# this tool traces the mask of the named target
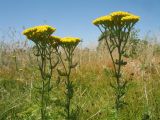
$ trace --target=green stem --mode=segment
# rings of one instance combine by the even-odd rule
[[[44,88],[45,84],[44,86],[44,81],[42,81],[42,89],[41,93],[42,91],[41,98],[41,119],[44,120],[45,120],[45,112],[44,99]]]
[[[70,84],[69,78],[69,74],[67,77],[67,91],[66,100],[67,104],[66,102],[67,108],[67,119],[69,120],[70,118],[70,99],[71,101],[69,94],[70,94],[69,91],[70,93],[69,86],[70,88],[69,84]]]
[[[118,49],[118,53],[119,57],[118,62],[118,68],[116,77],[117,81],[117,90],[118,90],[116,94],[116,109],[118,113],[120,101],[120,90],[121,92],[120,84],[121,70],[121,64],[120,63],[122,55],[120,50],[121,46],[119,46]]]
[[[71,94],[72,90],[71,92],[72,87],[70,81],[71,65],[72,65],[72,52],[71,54],[69,50],[68,59],[68,68],[67,81],[67,97],[66,95],[67,99],[67,102],[66,100],[67,103],[66,102],[67,105],[67,119],[70,120],[70,106],[71,98]]]
[[[122,44],[121,33],[121,28],[119,28],[118,31],[118,35],[119,45],[117,46],[118,48],[118,68],[116,77],[117,81],[117,85],[116,100],[116,106],[117,114],[118,116],[118,112],[120,107],[120,101],[121,95],[120,97],[121,93],[120,94],[121,90],[120,82],[121,74],[121,62],[122,58],[121,60],[122,56],[122,53],[121,48]]]

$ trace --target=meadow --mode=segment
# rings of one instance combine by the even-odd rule
[[[39,72],[37,68],[35,58],[32,53],[32,49],[28,47],[26,43],[20,42],[14,43],[10,45],[6,44],[1,41],[1,47],[0,54],[1,52],[0,65],[0,105],[0,119],[3,120],[36,120],[40,117],[39,114],[39,109],[36,98],[33,96],[36,96],[36,91],[34,87],[39,83]],[[75,95],[73,99],[74,107],[78,106],[78,113],[80,117],[79,119],[84,120],[90,119],[93,120],[106,120],[106,119],[110,120],[114,119],[114,109],[112,108],[114,105],[114,96],[113,91],[110,86],[110,82],[115,81],[110,70],[112,67],[111,61],[106,49],[101,46],[99,50],[87,49],[83,48],[82,49],[80,45],[75,54],[75,59],[79,61],[79,65],[75,69],[74,74],[72,75],[75,86]],[[127,120],[141,120],[144,115],[149,115],[152,120],[158,120],[160,115],[159,105],[160,103],[160,96],[159,89],[160,83],[159,78],[160,66],[159,62],[160,52],[160,48],[158,43],[151,43],[147,44],[143,43],[137,45],[136,53],[137,53],[135,57],[129,59],[129,65],[125,69],[126,73],[125,74],[129,81],[128,92],[125,98],[128,102],[128,104],[122,112],[122,119]],[[52,91],[53,97],[51,101],[53,108],[49,108],[50,110],[50,114],[57,119],[62,120],[59,113],[61,109],[59,107],[55,108],[56,104],[60,104],[60,101],[63,100],[64,83],[63,80],[59,81],[57,79],[57,75],[51,80],[54,87]],[[24,49],[17,47],[17,44],[21,44],[18,46],[23,46]]]
[[[120,108],[118,116],[117,115],[115,107],[115,93],[112,85],[116,83],[116,79],[114,76],[112,60],[111,60],[109,52],[105,44],[103,39],[99,38],[99,43],[97,48],[84,48],[81,41],[74,52],[73,61],[78,63],[73,69],[70,78],[72,81],[72,87],[74,90],[71,102],[70,120],[76,120],[146,120],[160,120],[160,110],[159,106],[160,102],[160,61],[160,44],[156,40],[157,36],[153,37],[146,36],[144,39],[139,39],[136,29],[132,34],[126,47],[128,56],[124,59],[127,61],[127,65],[122,69],[123,79],[127,80],[127,84],[125,88],[126,93],[123,97],[124,101],[126,102],[124,106]],[[41,84],[41,75],[37,65],[38,63],[34,53],[34,48],[32,44],[28,43],[28,40],[18,40],[15,42],[8,43],[2,40],[0,43],[0,120],[41,120],[41,105],[40,101],[42,93],[39,91]],[[55,69],[52,72],[51,82],[50,97],[46,99],[48,105],[45,110],[47,116],[46,120],[62,120],[66,118],[64,107],[65,107],[66,89],[65,75],[60,77],[59,76],[59,70]],[[59,62],[56,67],[61,69],[64,65]],[[112,55],[118,56],[116,50]],[[17,33],[13,32],[13,39]],[[62,52],[62,57],[64,57],[66,53]],[[53,56],[53,61],[56,60],[56,56]]]

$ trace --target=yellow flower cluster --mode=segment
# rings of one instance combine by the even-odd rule
[[[111,18],[117,17],[121,17],[130,16],[131,14],[127,12],[120,11],[114,12],[113,12],[109,15],[113,17]]]
[[[103,23],[103,25],[106,21],[107,23],[112,21],[112,17],[110,16],[103,16],[99,18],[98,18],[93,21],[93,24],[97,25]]]
[[[43,38],[45,38],[51,35],[56,29],[50,26],[46,25],[41,25],[43,26],[37,26],[29,28],[23,31],[23,34],[27,36],[28,39],[33,40],[39,40]]]
[[[133,23],[137,22],[140,18],[140,17],[127,12],[119,11],[115,12],[113,12],[108,15],[100,17],[94,20],[93,19],[93,24],[96,25],[109,25],[107,26],[112,25],[122,25],[126,23],[124,22],[129,23]]]
[[[31,40],[36,43],[37,42],[39,42],[43,44],[44,45],[46,44],[54,46],[61,45],[73,46],[77,45],[80,41],[80,39],[79,38],[71,37],[66,37],[62,38],[55,36],[50,35],[56,30],[56,29],[50,26],[46,25],[41,25],[43,26],[37,26],[29,28],[23,31],[23,34],[27,36],[27,38]]]
[[[122,21],[127,22],[136,22],[141,18],[139,16],[135,16],[131,15],[132,16],[126,16],[121,19]]]
[[[65,38],[61,38],[58,42],[64,44],[73,44],[81,42],[80,41],[80,39],[79,38],[71,37],[63,37]]]

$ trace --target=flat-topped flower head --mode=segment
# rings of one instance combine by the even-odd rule
[[[126,16],[121,19],[123,22],[133,22],[134,23],[140,20],[140,17],[139,16],[131,15],[130,16]]]
[[[108,15],[107,16],[103,16],[98,18],[94,20],[93,19],[93,24],[96,25],[102,24],[109,23],[112,21],[112,17]]]
[[[61,38],[58,42],[62,44],[75,44],[80,42],[80,38],[72,37],[63,37],[65,38]]]
[[[108,15],[100,17],[94,20],[93,19],[93,24],[97,26],[102,25],[104,27],[113,27],[113,29],[115,25],[116,27],[119,26],[121,27],[127,24],[128,25],[132,23],[137,23],[135,22],[139,21],[140,17],[138,16],[136,16],[128,12],[120,11],[116,11],[118,12],[113,12]]]
[[[121,11],[118,11],[110,13],[110,15],[112,18],[121,17],[121,18],[126,16],[130,16],[131,14],[127,12]]]
[[[64,43],[75,43],[80,42],[80,39],[75,37],[65,37],[61,39],[61,42]]]
[[[77,46],[80,41],[80,38],[72,37],[63,37],[65,38],[61,38],[59,41],[57,38],[57,43],[64,48],[73,48]]]
[[[29,28],[23,31],[23,34],[27,36],[28,39],[35,41],[40,41],[40,40],[49,36],[57,29],[47,25],[41,25],[43,26],[37,26]]]
[[[121,11],[115,11],[117,12],[113,12],[109,14],[112,18],[113,24],[116,26],[122,26],[125,24],[122,22],[122,18],[128,16],[133,15],[127,12]]]

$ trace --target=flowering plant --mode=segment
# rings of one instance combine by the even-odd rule
[[[37,58],[37,60],[39,68],[41,75],[42,80],[41,83],[42,83],[41,87],[36,87],[39,91],[41,95],[41,118],[42,120],[46,120],[47,118],[47,111],[46,109],[48,106],[49,99],[50,93],[52,89],[51,83],[52,73],[53,69],[56,67],[59,62],[59,59],[57,59],[54,63],[52,59],[54,53],[55,55],[58,46],[59,45],[55,42],[61,38],[55,36],[51,36],[51,35],[56,29],[50,26],[46,25],[41,25],[43,26],[37,26],[30,28],[27,29],[23,31],[23,34],[27,36],[26,37],[35,43],[35,49],[34,54]]]
[[[139,21],[140,17],[135,15],[128,12],[120,11],[116,11],[118,12],[113,12],[108,15],[100,17],[94,20],[93,23],[95,25],[99,28],[104,38],[113,63],[115,76],[116,80],[116,85],[113,85],[111,82],[111,86],[114,88],[116,97],[115,103],[115,107],[117,111],[121,108],[126,104],[123,98],[125,94],[126,90],[127,81],[122,79],[122,66],[124,66],[128,63],[122,59],[125,57],[125,54],[127,50],[126,47],[127,42],[128,44],[128,38],[129,40],[130,33],[136,23]],[[114,51],[118,53],[118,58],[113,57],[113,53]]]
[[[57,70],[59,75],[61,76],[65,76],[66,78],[65,84],[66,88],[66,93],[65,91],[66,98],[65,109],[66,115],[66,119],[69,120],[70,120],[72,116],[71,113],[71,100],[73,96],[74,91],[73,86],[73,84],[70,78],[71,72],[72,69],[76,67],[77,63],[75,65],[73,62],[73,57],[74,53],[73,55],[75,49],[80,41],[80,39],[79,38],[71,37],[66,37],[62,38],[58,40],[57,41],[57,42],[62,48],[65,54],[66,59],[62,59],[62,56],[60,52],[58,52],[58,54],[64,69],[64,71],[62,71],[58,69]],[[67,63],[65,63],[65,60],[66,60]]]

